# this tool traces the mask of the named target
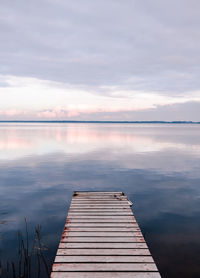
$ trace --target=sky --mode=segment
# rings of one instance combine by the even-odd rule
[[[0,120],[126,120],[130,121],[157,120],[185,120],[200,121],[200,0],[170,0],[166,1],[154,0],[38,0],[31,1],[22,0],[0,0]]]

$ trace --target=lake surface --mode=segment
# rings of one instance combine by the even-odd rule
[[[200,125],[191,124],[124,124],[46,123],[22,124],[0,123],[0,257],[4,264],[7,259],[15,261],[17,254],[17,234],[19,230],[24,231],[24,216],[28,221],[30,238],[34,231],[34,227],[41,223],[43,239],[49,250],[43,250],[49,262],[53,262],[56,250],[59,242],[72,194],[75,190],[124,191],[134,204],[133,208],[138,222],[145,236],[148,245],[161,273],[163,278],[182,277],[200,277]]]

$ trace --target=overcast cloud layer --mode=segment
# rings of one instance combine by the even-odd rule
[[[16,1],[8,0],[2,0],[0,6],[0,119],[26,119],[125,120],[191,120],[198,121],[200,117],[200,80],[199,76],[200,68],[200,0],[175,0],[171,1],[149,0],[83,0],[64,1],[58,0],[37,0],[33,1],[21,0]]]

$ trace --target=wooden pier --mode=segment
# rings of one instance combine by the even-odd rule
[[[72,199],[65,226],[52,270],[51,278],[143,278],[159,278],[161,277],[148,248],[130,207],[132,204],[122,192],[75,192]]]

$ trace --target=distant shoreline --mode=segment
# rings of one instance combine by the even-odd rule
[[[47,121],[43,120],[37,121],[39,120],[32,120],[28,121],[24,120],[0,120],[0,123],[109,123],[116,124],[114,123],[139,124],[200,124],[200,122],[188,121],[85,121],[67,120],[63,120]]]

